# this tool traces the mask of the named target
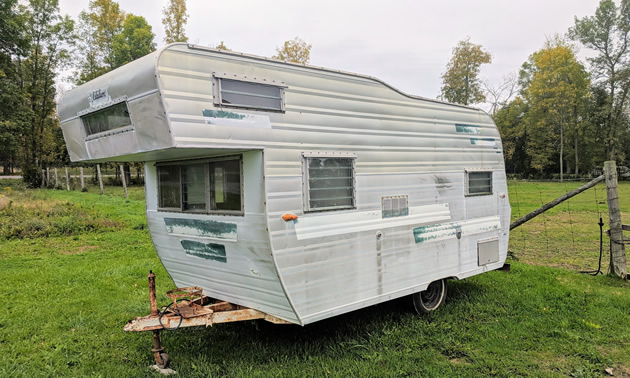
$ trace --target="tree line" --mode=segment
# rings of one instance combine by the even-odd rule
[[[527,61],[522,64],[518,75],[508,75],[500,85],[495,87],[480,79],[479,74],[481,65],[491,63],[491,54],[468,38],[458,43],[442,77],[441,99],[466,105],[486,103],[502,137],[507,171],[523,177],[543,177],[588,174],[603,166],[604,160],[616,160],[619,165],[625,165],[630,154],[630,121],[628,111],[628,96],[630,88],[630,0],[621,0],[619,6],[612,0],[601,0],[594,15],[575,19],[574,24],[564,36],[557,36],[547,41],[541,49],[532,53]],[[577,52],[580,47],[591,53],[584,63],[577,56]]]
[[[144,17],[124,11],[115,0],[91,0],[76,20],[60,13],[58,0],[3,0],[0,4],[0,160],[4,174],[11,174],[16,168],[20,170],[25,182],[36,187],[41,183],[41,169],[53,165],[69,163],[68,157],[56,112],[56,101],[60,93],[58,84],[59,80],[68,80],[75,85],[79,85],[154,51],[157,45],[152,27]],[[168,0],[166,6],[162,9],[165,43],[189,41],[185,29],[188,18],[186,0]],[[277,48],[273,58],[300,63],[309,63],[311,46],[297,37]],[[230,50],[222,40],[215,48]],[[62,72],[72,72],[69,78],[59,77]]]

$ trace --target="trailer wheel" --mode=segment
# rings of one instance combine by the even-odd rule
[[[446,279],[442,279],[430,283],[426,290],[412,294],[411,297],[413,308],[417,314],[427,314],[438,309],[440,305],[444,302],[447,292],[447,288]]]

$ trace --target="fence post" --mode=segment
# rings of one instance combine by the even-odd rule
[[[97,171],[97,175],[99,183],[100,189],[100,193],[101,195],[104,194],[103,182],[102,177],[100,166],[100,164],[98,164],[96,165]]]
[[[81,190],[82,192],[86,191],[85,189],[84,178],[83,167],[80,167],[80,178]]]
[[[126,179],[124,169],[124,165],[122,164],[120,165],[121,179],[124,191],[124,197],[126,198],[128,197]]]
[[[54,168],[54,172],[55,184],[54,188],[57,189],[59,186],[58,175],[57,168]]]
[[[48,166],[46,169],[46,185],[49,186],[50,184],[50,170]]]
[[[618,192],[618,185],[616,165],[615,161],[605,161],[604,168],[605,173],[607,190],[607,200],[609,212],[609,220],[611,245],[610,264],[610,273],[614,274],[622,278],[626,278],[627,272],[625,248],[624,242]]]
[[[41,188],[45,188],[46,184],[46,176],[45,172],[47,172],[43,169],[41,170],[42,176],[42,181]]]
[[[69,183],[70,178],[67,165],[66,167],[65,165],[65,171],[66,187],[67,191],[70,191],[70,181]]]

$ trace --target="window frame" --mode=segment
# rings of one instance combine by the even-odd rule
[[[304,202],[303,207],[305,213],[312,213],[328,211],[352,210],[357,208],[356,183],[356,154],[347,152],[302,152],[302,177],[303,181],[302,185],[303,189],[303,196]],[[352,184],[352,204],[349,206],[333,206],[318,208],[311,208],[310,201],[309,166],[308,160],[312,158],[326,158],[349,159],[351,160]]]
[[[272,80],[261,79],[249,77],[242,75],[213,72],[213,78],[212,82],[213,88],[213,102],[216,107],[223,108],[223,107],[232,108],[254,110],[272,112],[285,113],[285,90],[287,87],[283,82],[279,82]],[[243,104],[224,104],[222,96],[222,80],[228,80],[247,83],[250,84],[258,84],[278,88],[280,92],[280,109]]]
[[[465,169],[465,196],[468,197],[484,196],[493,195],[494,185],[494,177],[493,173],[494,171],[486,169]],[[490,182],[489,191],[487,192],[474,193],[470,193],[470,173],[489,173]]]
[[[131,111],[127,100],[127,96],[122,96],[115,99],[94,107],[80,111],[77,115],[81,121],[83,131],[85,136],[85,140],[87,141],[99,138],[105,136],[113,135],[129,131],[133,131],[135,128]],[[130,124],[91,134],[88,132],[88,128],[84,118],[95,114],[121,104],[124,103],[129,117]]]
[[[243,155],[233,155],[220,157],[189,160],[183,160],[163,162],[156,163],[157,189],[157,210],[164,212],[173,212],[189,214],[207,214],[211,215],[244,216],[244,186],[243,159]],[[210,170],[210,164],[223,161],[238,161],[239,171],[240,201],[240,210],[211,210],[216,207],[213,190],[211,191],[213,185]],[[198,164],[205,164],[205,176],[204,183],[205,187],[206,205],[205,209],[183,210],[183,183],[182,178],[183,166]],[[161,207],[160,198],[161,200],[161,187],[159,169],[165,166],[177,166],[179,169],[180,207]]]

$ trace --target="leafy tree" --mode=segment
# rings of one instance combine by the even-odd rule
[[[224,43],[224,41],[221,41],[216,47],[216,49],[226,51],[232,51],[231,49],[227,47]]]
[[[23,82],[19,62],[27,52],[29,42],[25,27],[26,19],[26,14],[24,6],[18,6],[17,0],[7,0],[0,3],[0,146],[0,161],[3,166],[4,174],[9,174],[17,164],[20,145],[20,138],[30,119],[30,109],[26,104],[26,98],[23,91]]]
[[[470,37],[459,42],[453,50],[452,56],[447,65],[447,70],[442,76],[443,84],[440,97],[450,102],[466,105],[483,102],[485,101],[485,96],[482,90],[480,79],[478,78],[481,64],[491,64],[491,54],[483,50],[482,46],[470,42]]]
[[[155,51],[156,45],[153,41],[155,36],[150,26],[144,17],[128,14],[125,19],[121,33],[114,35],[112,43],[112,49],[113,68],[116,68],[141,57]]]
[[[125,19],[125,14],[120,8],[118,3],[113,0],[92,0],[89,4],[89,10],[88,14],[95,32],[95,39],[96,45],[102,53],[104,63],[111,69],[116,68],[116,61],[114,57],[114,37],[122,31]]]
[[[164,26],[166,35],[164,39],[165,43],[182,42],[187,42],[188,38],[185,34],[185,26],[189,16],[186,12],[187,9],[185,0],[169,0],[168,6],[164,7],[162,12],[163,14],[162,22]]]
[[[30,0],[26,23],[27,33],[30,40],[30,54],[21,62],[20,69],[24,78],[24,90],[31,113],[28,124],[21,137],[21,145],[23,153],[23,172],[24,180],[30,185],[39,185],[39,169],[44,164],[52,162],[53,158],[52,154],[55,149],[54,142],[54,133],[58,126],[58,121],[55,112],[55,96],[56,92],[54,81],[57,72],[63,69],[70,63],[71,49],[74,39],[74,22],[68,16],[62,17],[59,13],[58,0]]]
[[[521,82],[525,85],[523,92],[529,104],[529,110],[527,117],[528,131],[529,135],[527,147],[531,160],[532,167],[541,170],[551,165],[552,158],[555,154],[556,144],[560,145],[558,158],[561,180],[563,180],[565,140],[569,133],[572,137],[575,148],[574,152],[576,170],[579,165],[578,148],[580,117],[585,107],[590,85],[588,76],[582,64],[578,62],[571,47],[557,38],[547,43],[546,47],[531,55],[521,71]]]
[[[82,84],[91,80],[103,74],[110,69],[104,65],[104,55],[102,50],[98,47],[97,42],[99,40],[98,31],[96,25],[90,16],[86,11],[81,11],[78,18],[77,34],[82,37],[77,39],[76,48],[77,55],[75,59],[77,63],[73,81],[77,84]]]
[[[285,41],[282,47],[276,49],[277,54],[271,57],[274,59],[290,62],[298,63],[303,64],[307,64],[310,60],[310,52],[312,45],[307,43],[303,40],[298,37],[296,37],[292,40]]]
[[[588,59],[595,81],[594,85],[606,94],[606,99],[603,104],[605,117],[604,142],[608,159],[617,159],[620,147],[619,134],[624,124],[625,111],[628,101],[628,92],[630,88],[630,68],[628,64],[630,57],[630,0],[622,0],[618,8],[613,0],[601,0],[594,16],[587,16],[581,19],[576,18],[574,26],[570,29],[569,34],[571,38],[582,43],[586,47],[595,51],[597,55]]]
[[[527,152],[527,130],[524,120],[530,107],[522,97],[519,96],[504,106],[497,109],[493,115],[493,119],[497,126],[501,135],[506,166],[506,170],[510,172],[523,174],[531,172],[530,166],[531,160]]]

